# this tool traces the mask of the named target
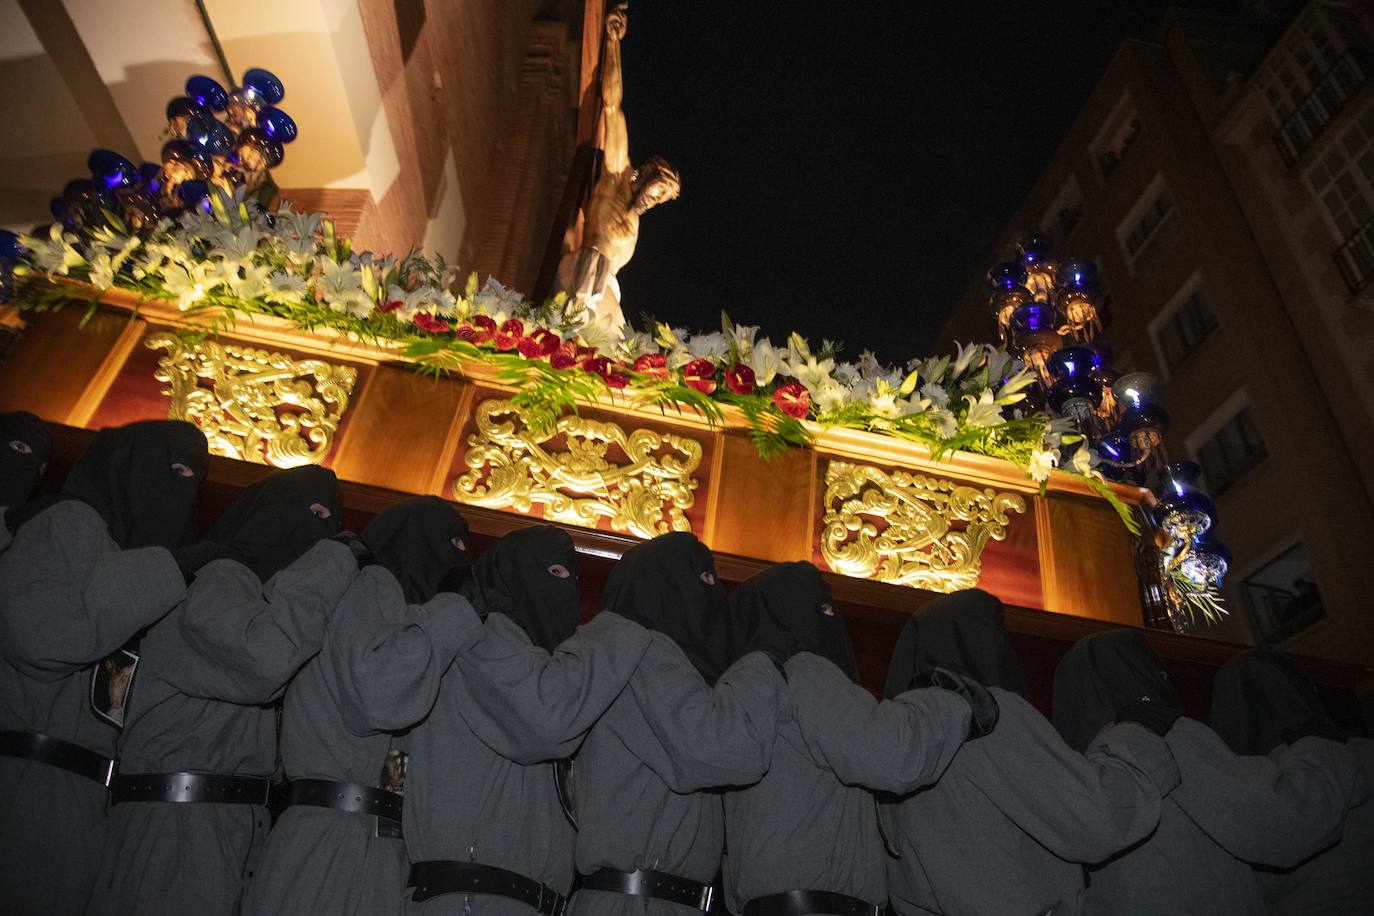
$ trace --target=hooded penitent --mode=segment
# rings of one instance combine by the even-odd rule
[[[580,619],[579,562],[571,538],[564,530],[550,526],[533,526],[514,531],[502,537],[480,557],[464,590],[481,613],[500,612],[521,627],[533,644],[549,652],[574,634]]]
[[[409,604],[425,604],[441,590],[441,584],[453,573],[470,565],[467,549],[468,523],[452,505],[437,497],[425,496],[399,502],[382,511],[364,530],[361,537],[377,563],[386,569],[396,578]]]
[[[16,507],[28,501],[50,456],[50,440],[46,424],[36,416],[27,412],[0,413],[0,507]]]
[[[603,593],[602,608],[671,637],[709,684],[713,684],[734,660],[733,638],[730,625],[728,600],[717,579],[713,558],[708,548],[688,532],[673,532],[630,548],[612,570]]]
[[[1018,658],[1007,640],[1003,624],[1004,607],[999,599],[980,589],[970,589],[937,598],[921,608],[907,621],[895,646],[884,691],[886,697],[892,698],[928,680],[938,666],[969,677],[985,687],[996,687],[1025,696],[1027,692]]]
[[[340,532],[342,507],[336,477],[332,471],[311,465],[278,472],[245,489],[237,500],[212,527],[206,539],[226,546],[264,582],[298,558],[317,542]]]
[[[1294,735],[1314,733],[1335,737],[1339,731],[1318,694],[1315,684],[1288,656],[1274,650],[1260,649],[1241,653],[1221,668],[1214,677],[1211,710],[1211,725],[1235,753],[1245,755],[1266,755],[1276,747],[1292,740]]]
[[[830,660],[853,681],[858,681],[857,667],[853,650],[843,619],[834,606],[829,586],[816,568],[808,562],[791,562],[774,566],[749,578],[731,595],[731,612],[739,652],[762,650],[783,662],[797,652],[809,652]]]
[[[1061,661],[1056,671],[1054,686],[1053,722],[1070,747],[1081,752],[1087,748],[1104,726],[1121,720],[1131,707],[1143,704],[1157,704],[1163,708],[1178,711],[1182,704],[1159,659],[1147,643],[1143,634],[1137,630],[1117,629],[1090,635],[1074,645]]]
[[[13,531],[60,499],[75,499],[91,505],[106,522],[111,538],[123,549],[157,546],[170,548],[186,542],[190,537],[200,482],[204,479],[208,453],[206,438],[194,425],[180,421],[143,421],[99,431],[72,468],[58,497],[34,500],[6,519]]]

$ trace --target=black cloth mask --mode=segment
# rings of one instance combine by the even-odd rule
[[[467,549],[469,525],[453,505],[437,497],[424,496],[399,502],[382,511],[363,531],[361,537],[377,564],[388,570],[397,579],[409,604],[423,604],[439,593],[441,584],[452,571],[471,565]]]
[[[502,537],[483,553],[474,566],[463,591],[483,614],[494,612],[503,614],[520,626],[535,646],[551,652],[575,632],[581,618],[580,563],[570,536],[560,528],[542,525],[518,529]]]
[[[46,424],[34,414],[20,411],[0,414],[0,507],[17,507],[26,503],[32,494],[50,456],[50,437]]]
[[[916,611],[906,623],[895,645],[884,690],[885,697],[892,698],[929,679],[936,667],[945,668],[972,679],[986,687],[995,687],[1026,696],[1027,690],[1019,660],[1006,637],[1004,626],[1004,605],[997,597],[978,589],[968,589],[934,599]]]
[[[1162,664],[1139,630],[1118,629],[1096,633],[1079,640],[1066,654],[1057,667],[1054,680],[1053,723],[1067,743],[1076,750],[1083,752],[1105,726],[1121,720],[1138,704],[1151,704],[1176,713],[1182,711],[1179,698]]]
[[[737,652],[764,650],[779,661],[785,661],[796,652],[808,652],[830,660],[854,682],[858,681],[857,664],[845,622],[835,607],[829,586],[818,570],[809,562],[790,562],[773,566],[743,581],[730,597],[731,616],[735,631]]]
[[[206,539],[227,547],[264,582],[300,557],[316,543],[339,532],[341,528],[342,505],[336,476],[328,469],[310,465],[277,472],[245,489],[237,501],[217,520]]]
[[[1276,747],[1289,741],[1294,733],[1321,733],[1332,736],[1339,730],[1320,697],[1314,682],[1287,656],[1270,648],[1243,652],[1224,665],[1214,677],[1210,719],[1212,727],[1235,753],[1245,755],[1266,755]]]
[[[181,421],[142,421],[99,431],[68,474],[60,494],[31,501],[6,522],[13,531],[56,502],[69,499],[82,501],[93,507],[106,522],[110,536],[123,550],[157,545],[171,549],[190,540],[199,490],[208,466],[208,447],[205,437],[194,425]]]
[[[608,577],[600,607],[671,637],[710,685],[735,660],[727,597],[718,580],[711,551],[689,532],[673,532],[636,545],[625,552]]]

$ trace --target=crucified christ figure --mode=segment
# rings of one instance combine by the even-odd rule
[[[659,204],[676,198],[680,192],[680,180],[674,169],[660,157],[652,157],[637,169],[630,166],[626,121],[621,105],[623,91],[620,43],[627,29],[627,4],[619,3],[609,12],[605,20],[606,42],[601,68],[602,130],[603,166],[584,210],[585,223],[580,246],[573,254],[563,281],[567,293],[599,317],[608,316],[615,327],[625,325],[616,275],[633,256],[639,232],[640,214]]]

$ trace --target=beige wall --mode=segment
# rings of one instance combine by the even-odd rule
[[[1374,615],[1366,604],[1374,582],[1368,547],[1374,534],[1374,515],[1353,447],[1332,403],[1350,412],[1352,397],[1332,401],[1329,365],[1319,373],[1266,252],[1260,248],[1211,126],[1190,99],[1217,84],[1197,71],[1181,73],[1177,60],[1198,52],[1196,43],[1179,39],[1167,45],[1130,41],[1121,48],[1025,204],[1002,235],[1005,248],[1039,223],[1068,176],[1076,175],[1084,194],[1083,220],[1059,246],[1061,252],[1098,259],[1112,302],[1112,318],[1102,337],[1116,352],[1119,366],[1148,370],[1167,378],[1166,402],[1175,422],[1167,442],[1171,456],[1188,457],[1185,441],[1239,390],[1247,393],[1269,453],[1269,459],[1218,497],[1220,536],[1236,554],[1226,594],[1233,610],[1230,620],[1206,635],[1248,642],[1257,637],[1239,593],[1239,580],[1253,564],[1293,536],[1301,538],[1311,554],[1329,617],[1288,642],[1296,651],[1360,661],[1374,660]],[[1220,326],[1170,377],[1159,362],[1148,324],[1198,271]],[[1176,230],[1150,263],[1130,269],[1117,230],[1144,191],[1160,175],[1174,196]],[[1115,171],[1103,181],[1089,153],[1103,124],[1127,96],[1138,112],[1144,128]],[[975,278],[942,333],[942,341],[995,335],[982,278]]]

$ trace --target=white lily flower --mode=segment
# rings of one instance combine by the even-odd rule
[[[747,326],[735,324],[732,330],[731,340],[741,362],[746,362],[751,356],[756,345],[756,337],[760,329],[758,326]]]
[[[958,378],[973,364],[975,358],[980,356],[984,353],[983,345],[978,343],[970,344],[966,347],[955,342],[957,352],[951,366],[951,377]]]
[[[114,286],[115,278],[115,269],[111,257],[108,253],[101,251],[92,256],[90,263],[89,282],[102,292]]]
[[[836,362],[830,358],[819,360],[812,354],[804,339],[794,332],[789,338],[788,358],[784,363],[785,371],[814,393],[821,389],[828,382],[833,381],[831,374]]]
[[[1037,482],[1042,482],[1048,479],[1050,470],[1057,466],[1059,458],[1059,450],[1055,448],[1049,448],[1039,447],[1032,453],[1028,470],[1029,476]]]
[[[374,304],[366,295],[362,288],[362,275],[350,260],[340,264],[328,258],[321,260],[322,269],[320,284],[319,297],[333,311],[352,315],[356,317],[364,317],[372,311]]]
[[[958,422],[952,411],[942,408],[936,408],[930,411],[930,417],[940,438],[948,439],[958,433]]]
[[[770,384],[783,367],[783,360],[780,353],[767,339],[755,342],[752,352],[747,360],[747,365],[754,371],[757,385],[764,386]]]
[[[68,275],[71,269],[84,267],[87,263],[86,259],[73,245],[74,236],[68,236],[63,233],[60,224],[54,224],[49,231],[49,238],[45,240],[30,236],[21,236],[20,241],[30,251],[34,263],[47,274]]]
[[[490,314],[494,311],[515,311],[523,302],[523,296],[517,291],[507,288],[494,278],[489,276],[485,284],[476,294],[473,300],[473,306],[478,314]]]
[[[1102,479],[1101,473],[1096,470],[1097,465],[1101,462],[1101,458],[1097,451],[1088,445],[1084,444],[1075,450],[1068,463],[1068,469],[1077,474],[1091,478]]]
[[[970,405],[965,421],[967,426],[982,428],[987,428],[1002,424],[1001,409],[990,389],[985,388],[976,399],[971,395],[966,395],[962,398]]]
[[[292,273],[274,272],[268,278],[268,289],[264,295],[268,301],[286,305],[299,304],[304,299],[307,287],[305,279]]]
[[[578,335],[582,340],[585,346],[593,347],[600,353],[607,353],[612,352],[620,342],[624,333],[622,327],[608,313],[599,315],[592,321],[579,330]]]
[[[179,309],[185,311],[203,298],[209,287],[205,285],[203,269],[198,265],[194,265],[190,270],[180,265],[170,265],[162,276],[162,286],[176,302]]]
[[[232,277],[229,282],[229,286],[235,296],[241,299],[252,300],[262,297],[271,289],[269,278],[271,267],[248,263],[243,265]]]
[[[629,330],[618,344],[616,351],[617,356],[626,361],[632,361],[640,355],[657,353],[659,348],[652,336],[644,332]]]
[[[252,262],[262,236],[258,230],[249,225],[241,228],[236,232],[226,228],[214,233],[212,238],[206,239],[218,249],[211,253],[235,264],[246,265]]]
[[[695,358],[706,358],[716,362],[723,361],[729,352],[729,343],[721,332],[708,332],[694,335],[686,339],[686,347],[689,353]]]

